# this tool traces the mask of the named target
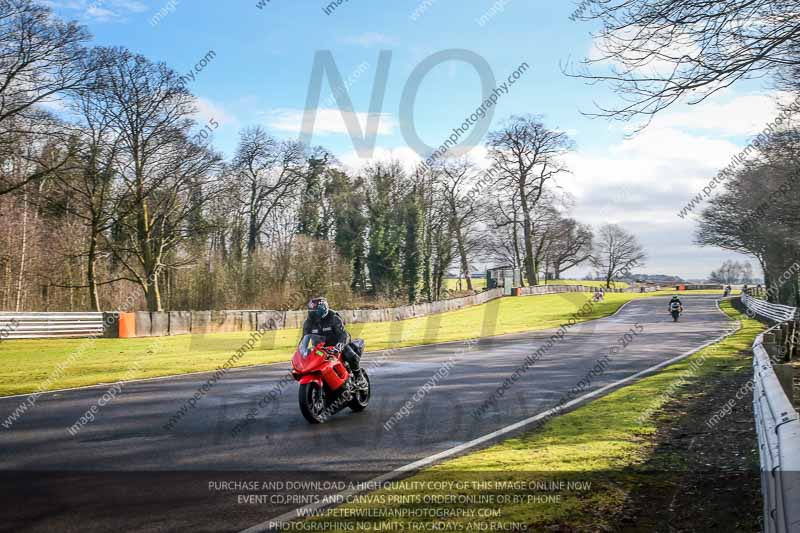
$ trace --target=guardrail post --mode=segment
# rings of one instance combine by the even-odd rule
[[[781,361],[785,361],[787,352],[786,348],[788,336],[788,326],[784,323],[779,326],[775,331],[776,337],[777,355]]]
[[[779,365],[774,365],[773,367],[779,382],[785,393],[788,398],[794,400],[794,389],[793,385],[795,369],[792,365],[781,364]],[[792,405],[796,405],[794,401]]]
[[[786,354],[786,358],[790,361],[792,361],[797,358],[797,350],[798,336],[800,335],[800,331],[798,331],[800,324],[797,320],[793,320],[788,324],[791,324],[788,342],[789,344],[789,348]]]
[[[763,344],[765,349],[767,353],[773,361],[776,361],[779,356],[778,351],[777,339],[775,333],[769,332],[764,334],[763,339]]]
[[[103,338],[119,338],[119,325],[120,313],[114,312],[103,312]]]

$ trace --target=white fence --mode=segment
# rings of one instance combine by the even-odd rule
[[[0,340],[7,339],[26,339],[45,338],[102,336],[104,331],[104,316],[102,312],[87,312],[83,313],[0,313]]]
[[[594,286],[574,285],[539,285],[535,286],[522,288],[522,295],[537,295],[580,292],[585,293],[594,293],[602,287]],[[647,287],[643,290],[639,287],[630,287],[622,289],[618,288],[601,288],[605,293],[651,292],[655,292],[661,289],[660,287]]]
[[[798,310],[794,307],[770,303],[764,300],[759,299],[743,292],[742,297],[742,301],[750,310],[758,315],[769,319],[776,322],[783,322],[794,319]]]
[[[762,492],[764,500],[764,530],[769,533],[800,532],[800,417],[781,386],[768,353],[763,344],[765,338],[763,334],[758,336],[753,346],[754,358],[754,409],[759,446]],[[795,319],[797,312],[796,308],[769,303],[744,294],[741,300],[753,313],[780,323],[767,332],[780,327],[782,322]]]

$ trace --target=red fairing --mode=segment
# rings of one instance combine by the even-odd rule
[[[302,384],[316,381],[325,384],[331,391],[336,391],[347,381],[349,374],[343,363],[341,354],[333,354],[332,349],[326,348],[322,345],[318,345],[306,357],[298,350],[292,359],[293,377]]]
[[[317,382],[321,386],[323,385],[323,381],[320,374],[307,374],[299,378],[299,384],[301,385],[313,382]]]

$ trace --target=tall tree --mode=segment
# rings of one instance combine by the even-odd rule
[[[320,239],[328,239],[328,227],[324,215],[324,197],[327,175],[333,156],[326,151],[318,149],[308,157],[307,165],[302,173],[303,181],[303,190],[300,196],[300,205],[298,211],[298,233]]]
[[[78,92],[75,98],[70,100],[70,107],[79,120],[74,128],[74,148],[70,150],[74,159],[65,169],[53,171],[53,175],[69,200],[64,207],[86,227],[86,248],[79,253],[85,256],[86,287],[92,311],[101,311],[99,286],[114,283],[122,279],[114,277],[106,280],[100,280],[98,274],[98,261],[101,256],[107,253],[103,246],[104,236],[112,228],[115,218],[120,218],[121,213],[120,196],[114,194],[120,160],[121,137],[115,133],[112,111],[105,107],[106,100],[97,98],[97,91],[102,85],[95,85]]]
[[[89,74],[86,68],[84,43],[88,41],[89,35],[85,28],[73,22],[65,23],[56,18],[49,8],[31,0],[5,0],[0,3],[0,152],[15,152],[24,158],[29,152],[16,150],[21,137],[31,138],[44,139],[53,134],[53,129],[44,128],[36,106],[81,86]],[[58,158],[49,160],[47,166],[37,159],[36,170],[22,175],[11,175],[0,169],[0,195],[9,193],[64,166],[69,159],[69,154],[63,151]]]
[[[406,290],[408,304],[413,304],[417,302],[418,293],[421,276],[420,268],[421,264],[421,250],[420,241],[421,219],[420,199],[416,187],[413,186],[403,199],[403,221],[406,229],[403,250],[403,269],[402,280]]]
[[[605,224],[598,230],[597,241],[592,261],[594,266],[601,274],[607,288],[611,287],[613,281],[619,277],[631,272],[634,268],[643,266],[646,255],[644,250],[634,235],[615,224]]]
[[[386,163],[378,162],[365,169],[367,186],[367,211],[369,230],[367,263],[372,289],[378,295],[394,297],[401,286],[402,272],[402,249],[405,233],[402,223],[402,192],[406,179],[403,169],[397,161]]]
[[[366,290],[365,258],[366,254],[367,219],[365,214],[366,206],[366,199],[363,180],[350,178],[345,172],[337,169],[331,169],[325,184],[325,195],[329,213],[330,221],[334,235],[333,239],[339,252],[352,266],[351,290],[362,292]]]
[[[800,280],[796,266],[800,261],[800,242],[797,236],[800,231],[800,166],[797,129],[789,129],[784,132],[772,136],[767,144],[762,146],[760,159],[747,162],[726,181],[724,189],[709,200],[707,208],[702,211],[695,241],[700,245],[713,246],[746,254],[757,260],[764,276],[765,284],[773,289],[767,294],[772,301],[796,305],[800,304]]]
[[[539,118],[528,116],[514,116],[499,130],[489,133],[488,140],[489,156],[499,173],[497,184],[511,193],[516,193],[522,217],[523,240],[526,278],[530,286],[538,283],[534,255],[534,213],[545,192],[548,182],[567,170],[562,161],[562,157],[573,146],[565,132],[548,129]]]
[[[303,182],[303,166],[304,160],[302,144],[294,142],[280,142],[269,136],[262,127],[246,128],[241,134],[239,144],[233,162],[233,167],[241,184],[239,198],[245,210],[247,218],[247,241],[246,250],[251,256],[258,246],[261,233],[270,216],[277,211],[291,206],[298,198],[300,186]]]
[[[112,126],[119,138],[122,209],[115,215],[116,235],[112,248],[116,259],[124,266],[130,280],[141,286],[150,311],[162,311],[160,279],[166,269],[180,267],[184,260],[168,261],[168,257],[187,237],[186,222],[197,207],[197,202],[191,202],[188,197],[199,189],[210,188],[213,173],[219,162],[219,156],[190,140],[195,110],[193,98],[175,72],[162,63],[154,63],[142,56],[121,48],[109,48],[102,51],[101,91],[102,105],[111,118]]]
[[[460,273],[464,276],[469,291],[473,291],[470,256],[473,246],[473,233],[481,217],[480,205],[476,197],[468,194],[473,184],[476,171],[475,165],[467,159],[452,161],[445,161],[441,167],[443,177],[442,190],[442,198],[448,213],[449,229],[454,240],[455,247],[459,260]]]
[[[589,226],[582,224],[571,218],[566,218],[558,221],[554,230],[555,234],[549,251],[548,258],[550,264],[553,268],[555,279],[561,279],[561,275],[566,271],[582,264],[591,259],[594,234]]]

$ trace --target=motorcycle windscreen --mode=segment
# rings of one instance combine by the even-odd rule
[[[301,354],[303,358],[307,358],[314,348],[321,343],[324,343],[325,339],[323,336],[318,335],[308,334],[309,335],[304,335],[299,344],[298,348],[298,352]]]

